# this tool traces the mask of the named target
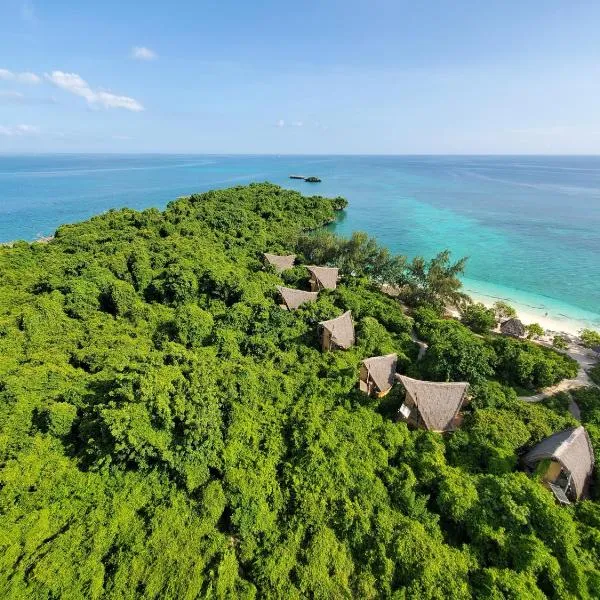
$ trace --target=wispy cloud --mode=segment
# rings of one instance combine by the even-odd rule
[[[41,78],[37,75],[33,73],[29,72],[15,73],[9,70],[5,69],[0,69],[0,80],[10,81],[14,81],[19,83],[30,84],[38,84],[41,82]]]
[[[25,98],[24,94],[16,91],[0,91],[0,101],[4,101],[8,103],[15,103],[20,104]]]
[[[115,108],[120,108],[134,112],[139,112],[144,110],[143,104],[130,97],[113,94],[112,92],[92,89],[87,82],[76,73],[68,73],[60,71],[54,71],[50,74],[45,73],[45,78],[50,82],[59,88],[78,96],[83,97],[91,107],[102,107],[106,109]]]
[[[155,60],[158,56],[156,52],[146,47],[141,46],[137,46],[132,48],[131,54],[131,58],[138,60],[146,61],[150,61]]]
[[[32,135],[36,135],[40,133],[39,127],[30,125],[22,124],[15,126],[4,126],[0,125],[0,135],[8,137],[19,136]]]
[[[318,122],[314,123],[310,122],[306,123],[301,120],[287,121],[283,119],[279,119],[276,123],[276,127],[281,128],[304,128],[302,127],[313,128],[311,127],[326,129]]]

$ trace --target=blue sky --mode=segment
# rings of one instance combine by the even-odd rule
[[[419,1],[380,0],[262,1],[132,1],[0,0],[0,152],[356,153],[516,153],[597,154],[600,150],[600,45],[598,41],[600,3],[557,0]]]

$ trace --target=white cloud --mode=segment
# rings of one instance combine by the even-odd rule
[[[276,126],[279,128],[281,128],[285,126],[285,121],[282,119],[280,119],[276,122]]]
[[[131,58],[138,60],[149,61],[156,59],[158,56],[156,52],[146,47],[139,47],[137,46],[132,48],[131,54]]]
[[[37,75],[33,73],[29,72],[25,72],[17,75],[17,80],[22,83],[34,84],[38,84],[41,82],[41,78]]]
[[[303,122],[301,121],[296,121],[291,124],[295,127],[301,127],[303,126]]]
[[[0,135],[12,137],[13,136],[34,135],[39,134],[40,131],[39,128],[31,125],[22,124],[13,127],[1,126],[0,124]]]
[[[113,140],[122,141],[128,141],[132,139],[130,136],[124,135],[113,135],[112,138]]]
[[[37,134],[40,132],[39,128],[35,126],[28,125],[22,124],[24,125],[18,125],[16,128],[17,133],[20,134]]]
[[[93,90],[86,81],[77,74],[58,71],[54,71],[50,74],[45,74],[45,78],[56,86],[75,95],[82,97],[87,101],[89,105],[95,107],[99,106],[106,109],[113,108],[121,108],[135,112],[139,112],[144,110],[143,105],[135,99],[125,96],[116,95],[110,92],[99,90]]]
[[[20,83],[31,84],[37,84],[41,82],[41,78],[35,74],[30,72],[15,73],[6,69],[0,69],[0,80],[11,81],[15,81]]]

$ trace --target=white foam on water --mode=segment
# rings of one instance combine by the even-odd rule
[[[492,306],[495,302],[500,300],[506,302],[515,308],[519,317],[525,324],[538,323],[547,330],[563,332],[576,335],[583,329],[594,329],[600,331],[600,314],[585,310],[558,300],[509,287],[468,278],[463,278],[464,291],[476,301],[481,302],[487,306]]]

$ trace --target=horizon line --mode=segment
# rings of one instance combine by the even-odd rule
[[[600,153],[595,154],[573,153],[566,154],[554,153],[317,153],[276,153],[272,152],[264,153],[242,152],[223,153],[205,152],[165,152],[147,151],[115,152],[111,151],[99,152],[74,151],[70,152],[8,152],[0,151],[0,157],[13,156],[62,156],[77,155],[100,156],[201,156],[228,157],[304,157],[325,156],[348,157],[586,157],[593,158],[600,157]]]

